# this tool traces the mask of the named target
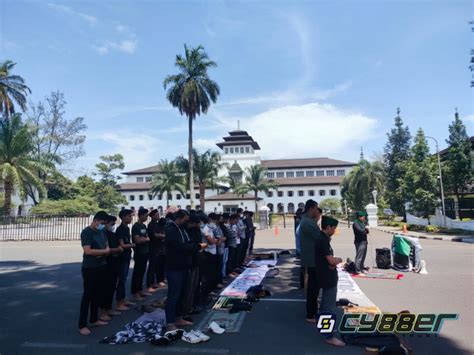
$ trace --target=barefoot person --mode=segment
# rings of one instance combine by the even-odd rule
[[[143,291],[143,283],[149,256],[149,244],[150,240],[147,234],[147,228],[144,223],[148,218],[148,209],[140,208],[138,212],[138,221],[132,226],[132,237],[135,245],[134,252],[134,266],[131,285],[131,293],[135,301],[140,301],[144,300],[144,297],[152,294]]]
[[[147,272],[146,279],[147,292],[154,293],[159,286],[159,283],[163,281],[159,274],[159,262],[161,249],[163,249],[164,237],[165,237],[164,232],[158,223],[160,217],[157,209],[153,209],[149,214],[151,220],[148,224],[147,228],[148,236],[150,239],[149,248],[150,246],[150,254],[148,268]]]
[[[367,236],[369,232],[368,227],[366,223],[366,219],[367,213],[364,211],[359,211],[356,215],[356,219],[353,224],[354,240],[356,251],[355,264],[356,272],[360,273],[364,273],[367,269],[364,264],[367,252]]]
[[[342,259],[338,257],[334,257],[334,253],[330,244],[331,236],[335,233],[338,223],[337,219],[327,216],[322,216],[321,231],[315,242],[315,247],[314,251],[315,255],[316,274],[319,286],[322,290],[322,296],[319,311],[321,313],[329,313],[336,314],[336,303],[338,278],[337,265],[341,263]],[[346,344],[335,337],[333,333],[326,336],[326,343],[337,346],[343,346]]]
[[[104,211],[99,211],[94,217],[91,225],[84,229],[81,234],[81,243],[83,250],[82,272],[83,280],[83,293],[80,306],[79,331],[81,335],[90,335],[91,332],[87,325],[88,316],[90,310],[90,326],[97,326],[109,324],[99,319],[99,305],[103,304],[105,290],[104,288],[106,276],[106,257],[110,252],[104,231],[109,215]]]
[[[117,307],[116,311],[125,311],[129,309],[127,306],[133,306],[134,304],[129,302],[126,298],[125,289],[131,258],[132,248],[136,245],[131,242],[131,235],[129,225],[131,224],[133,216],[133,211],[129,209],[124,209],[118,214],[121,220],[121,224],[116,230],[115,234],[123,251],[119,257],[119,275],[116,294]]]

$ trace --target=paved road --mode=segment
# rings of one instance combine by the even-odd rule
[[[208,343],[194,345],[178,342],[166,348],[155,347],[145,344],[114,346],[98,344],[98,340],[121,329],[123,325],[139,317],[139,311],[132,310],[113,320],[110,325],[94,330],[93,335],[86,338],[78,335],[76,326],[81,290],[80,264],[81,250],[78,242],[0,242],[0,297],[3,306],[0,315],[0,354],[131,354],[164,353],[249,354],[253,353],[266,354],[361,354],[361,348],[347,347],[342,350],[328,346],[316,335],[314,327],[304,322],[304,310],[303,293],[298,288],[297,270],[292,257],[282,257],[279,262],[280,276],[274,279],[265,280],[265,286],[272,291],[272,297],[255,304],[252,312],[248,313],[240,333],[213,336]],[[422,256],[427,262],[428,275],[406,274],[403,280],[355,280],[369,298],[384,311],[397,312],[405,308],[414,313],[460,313],[459,321],[447,321],[438,337],[406,339],[417,354],[469,354],[474,352],[474,318],[471,304],[474,297],[474,246],[469,244],[427,240],[422,242],[424,249]],[[279,236],[275,236],[272,230],[258,232],[256,246],[265,250],[290,249],[294,245],[291,230],[280,230]],[[350,232],[342,227],[340,235],[334,237],[333,244],[337,256],[353,258],[354,249]],[[376,231],[370,238],[371,250],[390,245],[391,235]],[[165,290],[161,290],[155,298],[163,297]],[[372,264],[372,259],[369,251],[367,264]]]

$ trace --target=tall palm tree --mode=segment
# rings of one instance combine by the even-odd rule
[[[229,187],[232,191],[234,193],[239,196],[243,196],[242,197],[249,191],[246,185],[237,179],[229,176],[227,179],[228,184],[229,182]]]
[[[171,195],[172,191],[179,191],[183,195],[185,195],[185,191],[184,178],[180,173],[176,165],[173,161],[169,162],[166,160],[162,160],[160,163],[160,167],[159,171],[152,176],[151,187],[150,192],[155,196],[158,194],[162,194],[166,193],[167,204],[166,207],[169,208],[169,202]]]
[[[18,104],[24,112],[26,109],[26,95],[31,92],[28,86],[24,84],[24,79],[18,75],[11,75],[11,72],[16,63],[9,60],[7,60],[0,64],[0,109],[5,119],[7,119],[15,113],[14,101]]]
[[[268,193],[272,189],[277,189],[278,184],[272,181],[267,179],[266,174],[266,170],[263,166],[259,165],[253,165],[246,169],[244,188],[243,190],[250,191],[254,192],[255,206],[255,213],[257,213],[257,208],[258,192],[263,192]]]
[[[189,171],[189,186],[191,207],[194,208],[194,202],[193,151],[193,120],[202,113],[206,114],[210,106],[211,102],[215,103],[220,92],[220,88],[216,82],[210,79],[207,72],[209,68],[217,67],[216,62],[210,60],[202,45],[191,49],[184,45],[185,52],[184,57],[180,54],[176,55],[175,65],[179,70],[179,74],[167,76],[164,80],[164,89],[170,86],[166,94],[167,98],[173,107],[177,107],[181,115],[185,114],[188,119],[188,149]]]
[[[44,166],[33,158],[32,153],[34,149],[31,133],[27,125],[23,124],[19,114],[15,114],[8,120],[0,121],[0,179],[3,183],[4,187],[4,212],[7,216],[11,215],[11,200],[14,189],[17,188],[21,197],[26,200],[28,186],[32,186],[43,194],[45,194],[45,188],[43,183],[38,177],[37,172],[45,170]]]
[[[193,172],[194,182],[198,184],[199,188],[200,202],[200,206],[201,210],[205,211],[205,191],[207,187],[216,188],[217,183],[222,180],[218,177],[218,173],[222,166],[220,153],[208,150],[201,154],[197,150],[193,149]],[[189,160],[182,156],[181,156],[176,159],[176,165],[178,166],[179,170],[187,174],[188,182],[190,178],[189,173]]]

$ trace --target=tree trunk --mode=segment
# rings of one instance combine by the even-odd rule
[[[455,192],[457,203],[457,210],[456,208],[457,216],[455,212],[455,217],[455,218],[459,218],[460,221],[462,219],[460,205],[460,194],[458,189],[456,187],[456,192]]]
[[[195,209],[194,194],[194,179],[193,168],[194,164],[193,159],[193,149],[192,128],[192,124],[193,120],[192,117],[188,117],[188,134],[189,132],[188,141],[188,149],[189,171],[189,183],[190,203],[191,209]]]
[[[255,201],[255,215],[257,215],[257,203],[258,195],[258,191],[254,191]]]
[[[203,212],[205,212],[205,185],[202,183],[199,184],[200,202],[200,207]]]
[[[167,202],[166,209],[170,208],[169,207],[170,193],[168,190],[166,193],[167,198]]]
[[[11,215],[11,202],[13,190],[13,185],[10,177],[6,177],[4,181],[4,210],[5,216],[10,217]]]

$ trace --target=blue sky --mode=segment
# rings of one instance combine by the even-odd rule
[[[195,144],[201,150],[215,147],[215,143],[231,129],[237,128],[237,121],[261,144],[263,158],[319,157],[324,156],[357,162],[361,146],[369,158],[382,151],[397,107],[401,107],[401,116],[413,133],[420,127],[439,140],[443,149],[456,106],[472,135],[474,131],[473,98],[470,86],[469,55],[473,37],[468,23],[473,17],[472,1],[441,1],[152,1],[64,2],[0,0],[0,60],[10,59],[16,62],[15,73],[23,76],[32,90],[30,98],[34,103],[55,90],[64,91],[68,117],[84,116],[88,127],[85,147],[86,155],[68,166],[71,176],[91,172],[100,155],[118,153],[124,154],[127,170],[152,165],[164,158],[171,159],[187,151],[187,122],[166,100],[162,83],[166,75],[175,73],[174,56],[182,52],[184,42],[191,46],[202,45],[218,65],[209,75],[220,84],[221,94],[217,104],[195,122]]]

